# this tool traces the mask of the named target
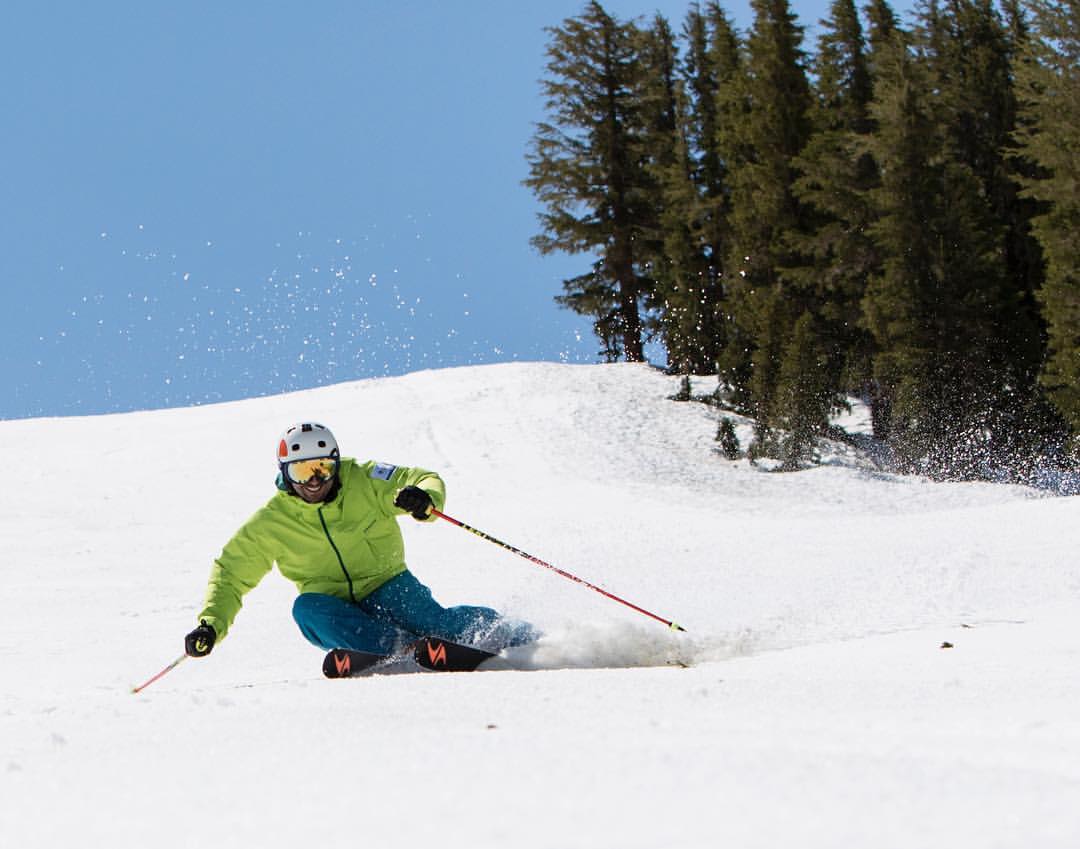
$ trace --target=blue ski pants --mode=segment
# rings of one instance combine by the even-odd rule
[[[430,590],[408,571],[404,571],[355,603],[324,594],[305,593],[298,596],[293,606],[293,616],[305,639],[326,650],[341,648],[384,654],[390,654],[421,636],[432,636],[496,651],[509,646],[525,644],[540,636],[529,623],[506,619],[492,608],[462,605],[446,608],[435,601]]]

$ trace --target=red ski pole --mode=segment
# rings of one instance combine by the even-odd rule
[[[141,685],[132,688],[132,694],[136,694],[140,692],[151,684],[158,680],[177,666],[189,656],[186,653],[180,656],[158,673]]]
[[[591,583],[489,535],[458,520],[432,507],[430,513],[470,532],[483,539],[498,545],[534,563],[550,570],[568,579],[585,586],[607,597],[666,625],[673,630],[682,631],[687,630],[674,622],[664,618],[615,595]]]

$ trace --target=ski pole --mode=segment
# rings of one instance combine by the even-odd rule
[[[585,586],[607,597],[666,625],[672,630],[685,631],[686,629],[674,622],[664,618],[615,595],[587,581],[493,537],[454,518],[432,507],[430,513],[470,532],[484,540],[494,543],[534,563],[550,570],[568,579]]]
[[[158,680],[177,666],[189,656],[185,653],[179,657],[154,676],[141,685],[132,688],[131,693],[136,694],[140,692],[151,684]]]

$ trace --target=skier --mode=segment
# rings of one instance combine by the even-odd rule
[[[396,518],[407,513],[419,521],[435,521],[430,508],[442,510],[445,500],[444,482],[434,472],[342,457],[332,432],[321,424],[301,423],[287,429],[278,444],[278,492],[237,531],[213,565],[199,625],[185,637],[185,652],[192,657],[204,657],[225,637],[241,607],[243,595],[255,587],[276,562],[281,573],[301,590],[293,606],[293,617],[305,639],[324,649],[350,649],[384,655],[400,652],[419,637],[434,637],[493,650],[529,642],[539,636],[528,623],[506,619],[491,608],[472,606],[441,607],[430,592],[406,567],[403,540]]]

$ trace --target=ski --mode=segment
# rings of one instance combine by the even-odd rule
[[[325,655],[322,667],[323,674],[330,679],[370,675],[406,660],[411,661],[424,670],[435,671],[473,671],[486,661],[496,656],[494,653],[432,637],[419,639],[405,648],[402,653],[389,655],[346,649],[332,649]]]
[[[343,678],[371,672],[380,665],[391,660],[392,656],[368,652],[343,649],[333,649],[325,655],[322,667],[323,674],[328,678]]]
[[[494,653],[432,637],[419,639],[413,646],[413,657],[418,665],[428,670],[441,671],[473,671],[484,662],[496,656]]]

